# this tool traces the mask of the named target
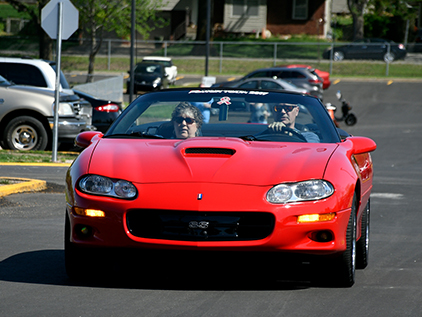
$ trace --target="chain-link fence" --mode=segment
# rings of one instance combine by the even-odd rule
[[[422,44],[408,44],[407,49],[407,55],[403,61],[398,54],[385,60],[385,54],[393,52],[393,45],[366,44],[364,49],[360,43],[334,43],[323,40],[312,42],[277,42],[255,41],[246,42],[234,41],[211,41],[208,47],[205,41],[165,41],[151,40],[149,41],[135,41],[133,52],[136,63],[148,55],[172,57],[179,69],[179,73],[191,73],[204,74],[205,60],[207,55],[209,60],[210,74],[242,74],[258,68],[290,63],[312,64],[333,73],[341,75],[350,72],[349,67],[345,60],[355,62],[360,58],[340,51],[344,47],[362,51],[368,51],[373,48],[379,51],[377,55],[367,56],[370,60],[358,60],[368,63],[361,68],[355,66],[353,73],[364,76],[388,76],[392,68],[399,63],[404,63],[422,65]],[[95,61],[95,71],[112,71],[127,72],[129,68],[129,59],[131,55],[131,48],[130,41],[117,39],[104,39]],[[71,39],[63,42],[62,53],[63,65],[76,70],[87,70],[87,62],[90,51],[90,41],[83,39]],[[38,48],[28,49],[27,39],[15,38],[9,51],[16,55],[38,55]],[[377,68],[371,73],[366,72],[372,68]],[[335,60],[345,59],[342,63]],[[4,51],[0,51],[0,55],[5,55]]]

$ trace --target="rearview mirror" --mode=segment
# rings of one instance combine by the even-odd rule
[[[228,105],[223,103],[219,108],[220,109],[219,112],[219,121],[227,121],[228,117]]]

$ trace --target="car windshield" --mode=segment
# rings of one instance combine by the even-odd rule
[[[293,93],[229,88],[224,90],[191,88],[193,89],[173,89],[160,92],[147,93],[137,98],[121,115],[113,124],[107,132],[104,137],[125,138],[184,139],[194,137],[230,137],[239,138],[248,141],[289,142],[327,143],[339,142],[340,138],[336,129],[326,110],[320,100],[311,96]]]
[[[0,75],[0,86],[10,86],[11,84],[10,82],[5,79],[5,78]]]
[[[289,81],[284,80],[282,79],[278,79],[282,85],[283,85],[284,89],[289,89],[294,90],[299,88],[298,86]]]
[[[142,64],[138,64],[135,69],[134,71],[135,73],[150,74],[160,74],[161,67],[160,65]]]
[[[65,76],[61,70],[60,75],[60,82],[61,86],[65,89],[70,89],[70,86],[65,77]],[[54,64],[52,65],[50,65],[54,70],[56,73],[56,65]]]
[[[144,61],[149,62],[151,62],[162,65],[165,67],[170,67],[172,66],[170,61],[158,60],[149,59],[145,59]]]

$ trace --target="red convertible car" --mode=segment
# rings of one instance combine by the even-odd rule
[[[128,106],[105,134],[95,131],[81,133],[76,140],[78,146],[85,148],[67,171],[66,182],[65,262],[68,275],[73,279],[88,276],[107,263],[93,264],[97,259],[96,252],[107,250],[127,250],[181,253],[189,252],[239,254],[282,254],[309,257],[318,269],[318,274],[338,286],[349,287],[355,283],[355,268],[365,268],[368,262],[370,197],[374,167],[369,152],[376,150],[376,143],[367,137],[352,136],[336,128],[320,100],[307,94],[227,88],[190,88],[166,90],[144,94]],[[250,118],[265,105],[267,123],[252,123]]]

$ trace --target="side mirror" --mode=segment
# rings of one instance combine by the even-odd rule
[[[85,131],[77,135],[77,137],[75,139],[75,145],[81,147],[81,148],[85,148],[100,138],[104,135],[102,132],[96,131]]]
[[[365,137],[364,137],[353,136],[346,139],[350,141],[353,143],[353,154],[361,154],[371,152],[375,150],[377,146],[375,142],[372,139]]]

